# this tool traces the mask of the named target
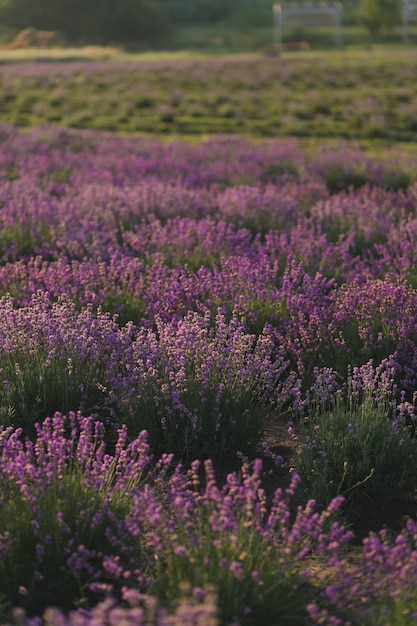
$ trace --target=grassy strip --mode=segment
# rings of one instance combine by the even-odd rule
[[[162,55],[129,55],[113,49],[89,48],[79,51],[3,51],[3,60],[17,60],[12,64],[5,62],[0,68],[0,119],[21,127],[35,126],[47,122],[69,127],[157,134],[161,136],[204,136],[220,133],[257,137],[297,136],[306,140],[327,141],[341,138],[373,144],[409,143],[417,141],[417,92],[414,79],[414,55],[403,45],[369,50],[351,49],[334,51],[331,55],[317,51],[285,54],[285,63],[259,54],[233,55],[210,57],[180,53],[167,59]],[[34,64],[31,60],[55,61]]]

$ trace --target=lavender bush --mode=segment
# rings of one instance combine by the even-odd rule
[[[38,427],[35,441],[23,440],[20,429],[1,429],[2,516],[0,523],[2,619],[12,619],[9,611],[13,605],[16,623],[42,625],[39,615],[47,604],[62,608],[45,611],[45,624],[114,624],[123,618],[138,626],[150,622],[159,625],[186,623],[211,624],[297,623],[302,624],[375,624],[386,615],[398,616],[401,608],[408,616],[414,609],[416,522],[409,520],[394,542],[385,530],[366,537],[353,566],[345,557],[352,532],[344,529],[334,518],[344,498],[335,498],[326,509],[317,509],[313,500],[299,506],[296,495],[299,478],[295,473],[286,489],[276,489],[269,504],[262,485],[261,460],[241,466],[241,473],[230,473],[222,485],[217,480],[210,460],[204,463],[204,474],[197,460],[187,473],[182,466],[174,466],[170,455],[153,462],[145,433],[128,443],[125,429],[121,429],[114,455],[105,454],[103,423],[71,413],[67,419],[58,413]]]
[[[266,331],[258,337],[247,332],[243,323],[235,316],[228,322],[220,311],[214,319],[208,310],[205,315],[189,313],[184,319],[167,324],[157,319],[155,331],[147,328],[138,329],[129,324],[122,328],[107,314],[99,310],[94,313],[89,306],[78,313],[72,302],[61,299],[52,303],[41,294],[36,294],[28,307],[15,308],[7,296],[0,304],[4,323],[0,325],[2,348],[0,359],[3,377],[2,400],[2,423],[23,425],[27,434],[31,433],[36,420],[45,418],[56,406],[68,410],[82,410],[105,418],[110,429],[122,422],[126,423],[133,436],[146,428],[156,450],[174,452],[189,459],[199,455],[219,456],[257,441],[266,417],[278,412],[288,400],[293,382],[285,361],[277,355],[272,339]]]
[[[71,413],[68,419],[57,413],[38,427],[35,441],[23,440],[21,429],[2,429],[0,442],[2,474],[0,544],[1,593],[7,598],[7,606],[19,606],[36,615],[49,605],[70,609],[81,605],[87,610],[104,594],[141,600],[140,592],[151,592],[159,598],[163,606],[174,608],[184,582],[189,585],[195,598],[203,600],[215,584],[217,590],[221,624],[237,619],[243,623],[263,622],[269,615],[276,619],[302,619],[305,609],[299,597],[309,598],[314,590],[303,567],[310,555],[335,555],[351,535],[335,522],[328,528],[328,521],[341,504],[337,498],[322,513],[316,512],[313,500],[299,508],[294,519],[287,501],[294,495],[298,479],[295,475],[286,491],[276,490],[268,513],[265,494],[261,486],[261,461],[256,461],[252,470],[242,465],[241,474],[230,474],[222,487],[218,485],[210,460],[205,462],[205,482],[201,484],[198,462],[194,462],[188,476],[180,466],[172,466],[172,456],[164,455],[156,464],[152,464],[145,433],[128,443],[125,429],[120,429],[114,455],[106,455],[103,423]]]
[[[369,363],[359,368],[355,368],[348,378],[346,390],[337,389],[334,373],[330,370],[317,371],[314,386],[307,392],[305,400],[296,402],[300,417],[298,443],[301,448],[296,460],[296,468],[309,484],[309,493],[320,502],[325,503],[337,495],[345,496],[345,504],[358,512],[361,508],[396,500],[402,496],[406,498],[415,487],[414,477],[417,463],[417,443],[413,436],[415,419],[414,406],[403,399],[397,405],[393,369],[386,363],[381,363],[376,369]]]
[[[23,438],[21,429],[2,429],[1,444],[2,502],[1,543],[2,592],[12,606],[19,605],[36,614],[52,603],[64,609],[88,603],[95,585],[119,586],[131,576],[138,580],[136,570],[145,562],[141,544],[128,536],[125,518],[129,510],[129,491],[140,482],[150,460],[145,435],[126,445],[126,431],[120,431],[114,458],[104,454],[103,423],[72,414],[67,422],[59,413],[36,427],[37,435],[34,442]]]
[[[0,184],[0,570],[1,620],[40,620],[45,608],[59,605],[44,618],[70,624],[131,622],[229,624],[382,624],[384,610],[394,624],[403,610],[411,620],[415,610],[415,532],[412,519],[392,542],[386,534],[369,535],[359,549],[360,563],[352,575],[350,533],[335,521],[350,507],[361,510],[415,490],[416,290],[416,162],[389,151],[375,159],[342,143],[308,153],[293,139],[254,144],[247,140],[220,136],[194,144],[41,126],[24,133],[5,125],[1,126]],[[291,419],[297,455],[284,461],[262,440],[266,432],[282,432]],[[248,459],[237,470],[216,480],[213,462],[237,462],[237,456]],[[283,488],[276,490],[277,468],[270,475],[257,458],[276,459]]]
[[[133,364],[130,397],[122,397],[122,403],[127,402],[130,416],[127,421],[133,431],[137,431],[139,425],[147,430],[158,449],[169,450],[190,458],[209,456],[215,457],[257,442],[266,419],[278,414],[289,400],[294,378],[288,373],[288,364],[277,352],[270,334],[266,330],[257,337],[247,332],[243,323],[234,315],[229,322],[220,310],[214,318],[207,311],[204,316],[196,313],[188,314],[180,321],[168,324],[156,319],[156,332],[140,331],[133,345]]]

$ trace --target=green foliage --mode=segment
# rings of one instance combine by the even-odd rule
[[[271,409],[264,406],[258,401],[256,384],[250,385],[244,390],[238,390],[225,387],[222,393],[217,390],[222,387],[221,372],[217,372],[218,379],[213,381],[210,387],[202,391],[200,381],[190,372],[187,389],[177,398],[175,390],[168,387],[169,381],[167,373],[161,377],[159,385],[141,389],[141,396],[135,403],[135,410],[126,420],[131,434],[146,429],[154,448],[160,453],[164,450],[168,450],[189,461],[197,456],[202,457],[221,458],[240,449],[246,450],[257,443],[264,423],[271,413]],[[162,394],[159,388],[160,383],[167,392]]]
[[[344,190],[357,189],[365,185],[370,182],[370,175],[366,172],[364,168],[357,167],[346,172],[344,169],[336,164],[334,166],[328,168],[325,174],[325,181],[328,189],[331,194],[339,193]]]
[[[136,63],[116,64],[109,61],[105,70],[86,62],[77,73],[67,72],[61,63],[45,63],[45,69],[23,85],[19,75],[12,81],[6,71],[0,76],[0,119],[18,126],[34,126],[53,120],[63,126],[161,134],[195,136],[230,133],[255,137],[274,137],[295,135],[319,139],[341,137],[373,141],[380,149],[382,140],[413,142],[417,136],[417,95],[415,89],[413,57],[406,50],[394,52],[385,49],[384,53],[363,51],[332,56],[316,53],[288,55],[284,65],[273,58],[222,59],[198,58],[191,64],[182,59],[156,60],[151,63],[141,63],[139,74]],[[353,172],[348,172],[338,160],[327,174],[329,190],[338,192],[351,186],[356,188],[374,180],[363,162],[357,163]],[[386,186],[394,189],[407,186],[414,178],[403,165],[401,170],[387,174]],[[20,243],[25,233],[9,233]],[[384,137],[371,137],[377,126]],[[293,164],[289,163],[286,172],[296,175]],[[10,179],[16,178],[16,172],[12,168],[8,173]]]
[[[415,609],[417,601],[417,592],[414,587],[395,597],[394,600],[385,598],[384,600],[378,603],[367,618],[365,624],[371,626],[401,626],[414,626],[416,619],[416,614]]]
[[[28,0],[4,0],[0,7],[0,20],[13,28],[22,29],[29,26],[43,30],[56,30],[61,32],[73,41],[85,41],[91,43],[103,43],[149,40],[166,32],[167,26],[157,5],[154,0],[119,0],[115,3],[111,0],[102,0],[98,3],[94,0],[39,0],[35,2]]]
[[[42,346],[38,346],[29,356],[23,349],[2,357],[0,361],[0,365],[6,381],[0,395],[1,406],[0,411],[2,425],[18,424],[26,428],[26,432],[31,433],[36,422],[54,413],[58,409],[65,411],[80,409],[86,399],[88,406],[84,407],[86,412],[100,412],[106,403],[104,389],[97,386],[96,380],[104,374],[104,368],[99,373],[100,367],[91,367],[91,363],[56,354],[52,358],[48,357],[48,352]]]
[[[380,35],[389,34],[398,23],[399,25],[401,14],[401,4],[399,0],[361,0],[362,4],[361,6],[363,19],[366,26],[372,35]]]
[[[375,379],[365,391],[359,392],[349,385],[345,399],[339,392],[332,401],[327,383],[317,387],[311,398],[307,417],[303,418],[299,426],[300,454],[297,458],[296,468],[307,481],[311,495],[320,502],[327,503],[335,496],[342,495],[346,498],[347,508],[377,506],[407,494],[414,487],[417,464],[417,442],[412,436],[406,415],[396,411],[392,390],[387,387],[383,393],[379,384]]]
[[[171,534],[161,535],[162,544],[155,583],[151,590],[164,606],[174,607],[184,588],[199,590],[215,588],[217,592],[220,617],[220,624],[225,626],[235,622],[247,626],[262,624],[291,624],[299,626],[305,623],[305,607],[318,591],[303,575],[302,559],[298,560],[297,551],[302,551],[301,540],[299,546],[295,540],[290,547],[285,545],[287,537],[282,519],[277,524],[282,533],[282,553],[279,557],[267,537],[261,533],[256,519],[258,504],[247,496],[246,501],[230,506],[237,492],[234,475],[229,476],[230,493],[217,492],[220,499],[224,499],[230,509],[218,514],[210,485],[213,486],[213,472],[211,461],[206,461],[204,482],[209,485],[192,519],[186,519],[183,511],[175,510],[170,512],[171,522],[176,529],[174,541]],[[259,480],[256,469],[251,476],[248,465],[243,465],[241,470],[243,483],[248,488]],[[190,473],[196,489],[199,479],[194,466]],[[261,487],[258,492],[260,504],[264,495]],[[300,508],[297,516],[303,516]]]
[[[0,491],[0,538],[7,541],[8,549],[0,561],[0,592],[7,600],[0,609],[7,615],[7,607],[21,606],[31,614],[41,614],[47,606],[58,606],[64,610],[80,606],[87,606],[90,598],[89,585],[93,580],[89,571],[90,567],[99,565],[104,555],[112,555],[114,548],[109,537],[117,524],[116,518],[127,512],[127,504],[121,496],[98,492],[94,486],[86,483],[82,473],[68,469],[61,477],[57,477],[43,490],[37,489],[36,506],[37,516],[34,515],[33,502],[16,489],[16,485],[3,482]],[[69,565],[69,555],[72,551],[76,554],[79,546],[80,568],[74,568]],[[84,547],[90,554],[88,562],[81,566]],[[135,545],[140,558],[139,545]]]
[[[237,543],[231,534],[226,533],[222,539],[214,538],[207,528],[201,527],[200,532],[204,545],[195,545],[195,539],[190,538],[184,542],[187,558],[167,549],[164,555],[167,559],[164,570],[158,573],[157,584],[152,591],[157,594],[163,604],[174,606],[185,584],[190,581],[193,587],[199,589],[209,589],[214,585],[218,592],[218,603],[222,619],[221,624],[229,624],[237,614],[240,618],[239,623],[247,625],[289,623],[300,626],[304,623],[306,605],[313,596],[314,590],[305,582],[295,566],[287,572],[281,580],[275,553],[268,549],[266,542],[259,540],[259,533],[248,532],[242,519],[238,540],[245,535],[246,539]],[[241,580],[237,580],[230,569],[221,563],[239,563],[244,554],[244,569]],[[261,589],[256,579],[250,575],[255,571],[263,581]],[[245,616],[245,606],[251,608]]]
[[[191,2],[188,0],[159,0],[159,4],[162,10],[175,22],[181,23],[206,22],[216,21],[223,19],[229,15],[230,9],[233,3],[232,0],[194,0]]]
[[[135,393],[127,402],[125,420],[132,435],[146,429],[153,448],[159,453],[170,451],[184,459],[203,458],[219,458],[242,449],[247,450],[257,444],[266,420],[274,414],[278,414],[287,400],[293,381],[287,370],[287,364],[279,357],[271,363],[272,346],[266,333],[261,334],[258,338],[245,332],[236,325],[235,317],[228,328],[219,314],[214,321],[214,329],[204,328],[199,337],[193,322],[198,316],[190,314],[174,329],[167,330],[156,320],[159,337],[159,353],[153,357],[152,365],[141,376],[140,393]],[[172,350],[171,335],[185,337],[182,359],[178,359],[176,352]],[[261,369],[261,359],[270,364]]]

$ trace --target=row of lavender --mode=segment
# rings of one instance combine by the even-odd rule
[[[173,463],[172,455],[165,455],[154,465],[145,432],[129,443],[124,428],[119,431],[114,455],[105,454],[104,425],[90,417],[55,414],[38,427],[35,441],[24,441],[21,431],[10,428],[1,431],[2,515],[0,519],[0,563],[2,599],[20,606],[14,612],[15,624],[27,626],[117,626],[124,623],[134,626],[211,626],[247,624],[352,625],[383,626],[399,615],[404,625],[414,623],[416,567],[417,522],[409,520],[393,543],[386,531],[367,536],[353,563],[346,560],[346,548],[353,535],[334,519],[344,498],[334,498],[327,507],[318,509],[313,499],[296,508],[299,477],[295,473],[286,489],[277,488],[270,500],[263,486],[261,461],[256,459],[251,468],[243,463],[240,475],[230,473],[223,487],[218,486],[211,461],[194,461],[189,471]],[[47,610],[44,623],[38,616],[46,606],[60,607]],[[25,611],[36,616],[26,619]]]
[[[348,365],[360,365],[372,358],[377,363],[392,355],[402,388],[414,391],[417,350],[415,343],[417,237],[415,165],[411,159],[402,162],[393,154],[375,162],[358,150],[330,146],[310,156],[293,140],[254,145],[243,140],[220,138],[193,145],[65,131],[46,127],[20,135],[5,125],[1,157],[1,243],[0,292],[33,316],[43,315],[37,292],[52,302],[62,297],[81,309],[119,314],[116,332],[130,320],[150,342],[162,331],[155,326],[191,325],[212,326],[218,315],[225,315],[225,324],[236,323],[243,334],[267,335],[269,355],[279,353],[298,378],[309,380],[314,367],[332,366],[345,378]],[[71,359],[78,348],[76,339],[66,340]],[[100,381],[116,392],[113,379]],[[105,364],[112,377],[117,364]],[[11,306],[5,299],[1,307]]]
[[[276,620],[302,609],[297,619],[326,620],[323,611],[347,613],[362,597],[366,613],[376,593],[378,610],[410,599],[397,593],[415,582],[412,523],[399,538],[402,554],[382,536],[367,539],[360,568],[361,582],[346,596],[348,570],[337,552],[349,537],[336,525],[327,530],[328,515],[342,503],[330,499],[341,494],[355,506],[369,499],[376,503],[415,486],[417,455],[410,429],[413,425],[417,366],[415,266],[416,193],[415,162],[387,154],[377,162],[357,150],[329,146],[310,156],[293,140],[259,145],[223,136],[194,145],[44,127],[24,133],[3,125],[0,160],[1,200],[0,330],[2,483],[0,504],[7,513],[0,531],[0,565],[9,585],[6,598],[35,612],[52,602],[58,570],[71,598],[87,605],[99,590],[114,594],[131,589],[156,593],[163,606],[174,607],[182,581],[190,582],[196,600],[210,598],[202,619],[259,623],[271,614],[271,598],[277,596]],[[295,469],[301,472],[324,513],[315,513],[311,502],[290,529],[289,513],[278,491],[268,518],[256,474],[229,478],[222,494],[216,491],[211,474],[201,495],[195,473],[188,483],[179,470],[165,484],[166,462],[137,482],[148,462],[124,453],[116,431],[124,424],[133,440],[144,429],[156,454],[172,452],[184,460],[221,456],[256,445],[265,426],[285,412],[297,423],[290,430],[302,445]],[[340,588],[300,575],[312,553],[328,555]],[[59,415],[40,430],[34,424],[55,413],[77,411],[98,418],[95,445],[87,444],[92,421],[72,421],[72,439],[66,439]],[[396,579],[405,554],[410,564],[398,586],[382,583],[381,571]],[[33,558],[11,578],[8,570],[26,554]],[[208,587],[218,582],[220,618]],[[16,426],[37,443],[24,446]],[[151,618],[136,606],[135,624]],[[132,445],[136,455],[144,448],[143,435]],[[186,605],[192,620],[203,609]],[[312,603],[320,588],[326,589],[319,605]],[[15,539],[7,534],[16,519]],[[290,600],[283,604],[277,585]],[[68,442],[80,440],[78,453]],[[72,463],[81,471],[67,472]],[[232,523],[235,508],[241,517]]]

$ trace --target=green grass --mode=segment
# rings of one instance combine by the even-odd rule
[[[317,144],[341,139],[358,141],[375,152],[394,144],[406,145],[417,141],[417,89],[414,78],[416,53],[408,45],[376,44],[366,48],[362,46],[287,52],[277,57],[269,57],[261,52],[209,55],[201,51],[179,50],[168,54],[162,51],[129,53],[116,49],[92,48],[43,51],[0,51],[0,120],[22,127],[35,126],[46,122],[74,128],[90,128],[127,133],[148,133],[165,137],[199,138],[218,133],[234,134],[256,138],[296,136],[314,148]],[[40,60],[35,74],[31,72],[32,63]],[[8,63],[13,60],[21,62],[11,68]]]
[[[414,470],[417,460],[415,442],[405,415],[396,416],[392,408],[393,386],[389,373],[385,373],[359,398],[353,384],[349,383],[345,399],[339,392],[334,397],[325,377],[316,381],[316,391],[312,394],[307,417],[301,414],[299,424],[300,452],[296,461],[296,469],[307,482],[310,494],[317,502],[324,503],[339,495],[345,496],[345,509],[359,511],[386,504],[399,496],[407,496],[414,488]],[[361,368],[366,372],[369,368],[369,364]]]

